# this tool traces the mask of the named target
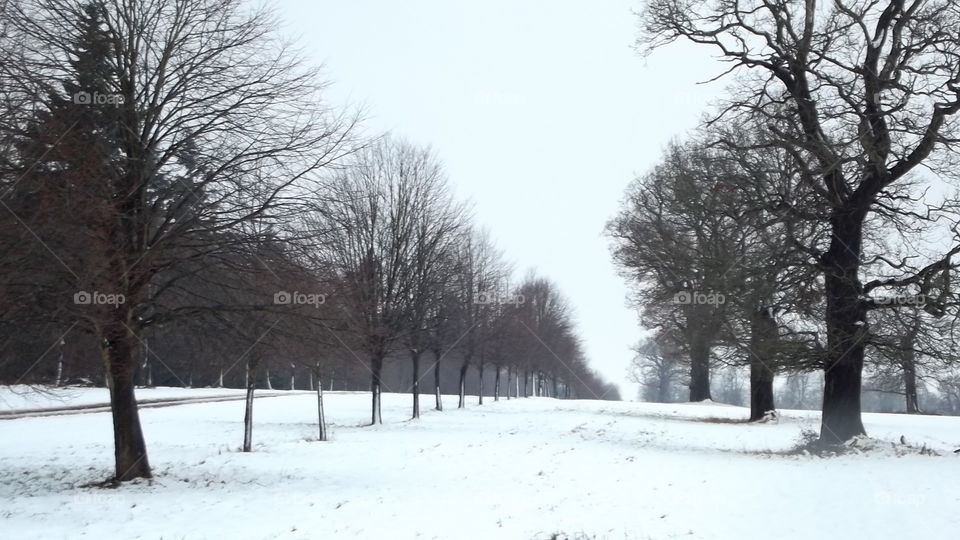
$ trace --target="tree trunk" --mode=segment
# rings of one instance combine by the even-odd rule
[[[904,372],[905,397],[906,401],[906,414],[915,414],[920,413],[918,402],[917,386],[916,381],[916,372],[915,367],[912,363],[909,368],[905,367]]]
[[[253,408],[254,393],[256,385],[256,363],[248,360],[246,374],[246,394],[245,405],[244,428],[243,452],[252,452],[252,447]]]
[[[658,387],[657,392],[658,398],[658,402],[663,403],[668,403],[671,398],[671,378],[664,376],[660,376],[658,379]]]
[[[419,397],[419,366],[420,352],[411,352],[411,356],[413,371],[412,393],[413,397],[413,409],[412,418],[416,419],[420,417]]]
[[[773,386],[775,373],[772,368],[774,357],[774,349],[778,335],[776,323],[771,312],[768,308],[761,306],[754,312],[751,328],[750,361],[750,421],[762,420],[768,412],[775,410]]]
[[[863,212],[849,212],[845,214],[838,211],[831,219],[832,237],[830,247],[823,259],[826,295],[827,354],[824,372],[824,387],[820,441],[827,444],[839,444],[865,433],[861,418],[861,388],[864,357],[864,338],[867,334],[866,307],[862,299],[863,289],[859,275]]]
[[[273,390],[271,379],[271,376],[269,368],[266,371],[266,386],[268,390]]]
[[[59,345],[59,351],[57,365],[55,384],[56,387],[60,387],[62,385],[63,377],[64,353],[64,341],[65,340],[61,339]]]
[[[523,373],[523,394],[524,398],[529,396],[528,384],[528,380],[530,375],[528,371],[525,370]]]
[[[224,371],[222,367],[221,367],[219,371],[218,382],[218,388],[223,388]]]
[[[915,356],[915,336],[918,331],[919,319],[917,319],[913,327],[906,333],[901,341],[900,347],[901,355],[901,366],[903,374],[905,401],[905,409],[907,414],[916,414],[920,412],[918,404],[917,376]]]
[[[552,397],[557,398],[559,397],[558,380],[558,378],[554,375],[552,379],[553,392]]]
[[[148,374],[148,369],[150,364],[149,359],[149,351],[148,342],[145,337],[142,341],[141,353],[143,354],[141,365],[141,386],[150,386]]]
[[[460,369],[459,384],[459,399],[458,408],[465,408],[465,381],[468,368],[468,363],[464,362]]]
[[[436,410],[441,411],[443,410],[440,380],[440,359],[442,358],[442,354],[435,352],[436,360],[434,367],[434,376],[435,398],[436,403],[435,406]]]
[[[690,345],[689,357],[691,361],[689,391],[689,402],[696,402],[711,399],[710,386],[710,367],[709,363],[710,347],[701,339],[695,339]]]
[[[511,400],[511,387],[512,367],[508,365],[506,381],[506,386],[505,384],[506,392],[506,396],[507,400]]]
[[[479,375],[479,402],[478,400],[479,405],[483,405],[484,389],[484,369],[485,365],[481,360],[478,367]]]
[[[499,365],[495,366],[496,371],[495,374],[494,397],[494,401],[499,401],[500,389],[501,373],[501,369]]]
[[[318,419],[319,441],[327,441],[327,430],[325,422],[325,413],[324,408],[322,383],[318,364],[316,367],[316,372],[317,384],[316,388],[318,403]],[[311,386],[312,384],[312,378],[311,380]]]
[[[381,405],[382,369],[383,359],[378,357],[372,362],[371,379],[371,392],[372,398],[371,421],[371,425],[382,424]]]
[[[110,395],[115,447],[115,472],[114,481],[119,482],[140,478],[152,478],[149,464],[136,401],[134,375],[136,364],[133,354],[135,337],[123,324],[119,329],[101,336],[100,342],[106,344],[102,350]]]

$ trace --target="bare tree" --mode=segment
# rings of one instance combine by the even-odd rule
[[[33,126],[33,131],[20,129],[18,137],[47,146],[48,153],[24,152],[17,163],[28,186],[40,184],[82,212],[70,226],[79,227],[87,242],[67,244],[63,220],[24,222],[41,242],[58,246],[49,253],[80,301],[65,307],[95,335],[101,348],[110,388],[116,448],[116,482],[151,475],[133,391],[139,335],[149,326],[212,309],[199,290],[190,292],[196,301],[169,309],[163,298],[176,292],[186,277],[202,275],[205,269],[226,265],[252,270],[254,265],[231,254],[252,253],[266,229],[242,228],[249,221],[274,222],[291,210],[306,178],[341,157],[352,120],[336,117],[318,98],[322,87],[315,70],[307,69],[276,39],[274,19],[269,10],[248,10],[237,0],[179,0],[172,2],[101,0],[31,0],[7,4],[4,17],[12,29],[6,37],[24,45],[16,50],[4,46],[1,75],[21,100],[32,103],[25,111],[43,111],[39,122],[5,122],[7,130]],[[93,180],[83,183],[49,182],[80,163]],[[91,42],[84,58],[95,66],[77,62],[75,44],[84,38]],[[97,133],[97,144],[87,147],[87,166],[77,150],[90,133]],[[102,294],[119,301],[107,306],[95,300]]]
[[[902,213],[905,205],[889,189],[921,165],[948,175],[950,152],[956,141],[955,115],[960,109],[960,11],[953,1],[841,1],[822,7],[812,0],[748,2],[718,0],[699,5],[686,0],[652,0],[642,14],[643,46],[652,49],[681,38],[713,47],[730,66],[730,72],[746,67],[754,76],[741,79],[741,89],[726,110],[747,113],[763,120],[770,140],[790,153],[800,171],[799,180],[820,196],[816,211],[823,211],[830,235],[826,246],[807,246],[821,268],[825,280],[827,337],[821,442],[840,443],[863,433],[860,398],[868,310],[873,306],[868,293],[880,287],[933,286],[932,276],[945,271],[955,250],[923,267],[903,261],[888,265],[898,276],[864,284],[862,280],[864,227],[871,212]]]
[[[678,387],[685,384],[685,369],[683,363],[678,360],[679,352],[670,344],[668,339],[642,341],[634,348],[635,355],[632,361],[628,375],[631,381],[641,385],[639,397],[645,401],[664,403],[676,401]]]
[[[459,395],[458,408],[465,407],[467,374],[471,365],[479,360],[481,386],[482,382],[483,347],[488,336],[489,322],[494,319],[496,305],[504,294],[503,284],[507,275],[507,268],[503,262],[501,253],[494,246],[487,232],[474,229],[462,235],[458,244],[455,283],[457,298],[455,315],[458,325],[457,332],[459,336],[456,347],[461,359],[459,378]],[[482,397],[482,386],[479,393]]]
[[[424,183],[415,195],[419,207],[414,209],[414,227],[412,243],[409,296],[405,305],[407,326],[404,331],[403,342],[410,356],[412,371],[412,397],[413,401],[412,418],[420,418],[420,358],[430,347],[431,338],[438,329],[432,327],[444,323],[437,315],[445,300],[444,296],[454,276],[448,263],[455,252],[461,231],[468,225],[464,206],[454,202],[440,167],[433,157],[425,153],[423,157],[423,177],[416,180]],[[435,391],[439,409],[440,394],[437,381]]]
[[[816,237],[816,225],[779,209],[783,205],[796,204],[805,194],[789,190],[795,171],[788,154],[760,144],[750,152],[728,147],[727,140],[745,144],[755,137],[745,125],[729,123],[710,126],[682,144],[673,144],[660,165],[630,186],[623,210],[607,227],[616,242],[613,256],[637,289],[636,302],[642,304],[644,322],[660,330],[660,343],[671,343],[689,355],[691,398],[705,396],[698,388],[709,388],[709,365],[722,363],[730,366],[749,365],[751,374],[751,420],[759,420],[775,409],[773,383],[777,368],[794,362],[803,343],[796,321],[807,318],[820,296],[815,273],[805,251],[797,247],[798,240]],[[784,320],[777,320],[777,312],[785,314]]]
[[[690,374],[690,401],[710,399],[710,351],[721,339],[732,273],[738,266],[743,245],[743,227],[736,219],[724,212],[723,199],[728,196],[726,185],[714,172],[715,159],[707,151],[697,151],[695,144],[685,145],[674,143],[668,150],[661,164],[631,184],[621,211],[607,226],[607,232],[615,241],[613,251],[614,260],[636,289],[634,302],[643,308],[645,321],[653,328],[678,328],[683,337],[682,346],[689,356]]]
[[[867,341],[868,345],[866,359],[870,372],[864,389],[885,394],[895,394],[903,397],[903,410],[908,414],[921,413],[920,397],[926,381],[941,374],[950,374],[960,362],[955,346],[957,317],[956,306],[948,306],[951,316],[942,318],[932,316],[924,310],[922,302],[915,302],[915,297],[900,297],[900,301],[911,300],[909,304],[902,305],[897,309],[871,310],[871,334]]]
[[[416,364],[428,344],[424,328],[433,290],[439,280],[439,263],[451,237],[461,225],[461,208],[451,202],[439,164],[430,153],[405,142],[385,138],[356,154],[352,164],[328,181],[316,197],[310,226],[329,264],[344,281],[343,319],[347,330],[360,348],[371,375],[372,409],[371,424],[381,423],[382,370],[386,358],[405,344]]]

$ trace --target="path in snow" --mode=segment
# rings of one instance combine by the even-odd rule
[[[0,420],[4,420],[57,415],[85,414],[103,412],[110,412],[109,398],[91,403],[85,403],[69,405],[56,405],[65,401],[53,395],[54,399],[45,400],[44,406],[33,408],[0,409]],[[184,396],[165,398],[138,398],[138,405],[139,409],[165,407],[190,404],[245,400],[245,393],[240,390],[225,389],[230,390],[229,395],[218,395],[210,396],[203,392],[197,397]],[[305,391],[281,391],[269,391],[265,392],[257,392],[254,397],[258,399],[265,398],[287,396],[297,394],[314,393]],[[137,394],[149,393],[149,389],[140,389]]]

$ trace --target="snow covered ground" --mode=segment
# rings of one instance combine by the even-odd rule
[[[679,538],[730,539],[895,538],[956,539],[960,530],[960,454],[960,418],[867,414],[865,419],[870,436],[879,441],[872,450],[831,458],[781,454],[796,445],[803,431],[818,428],[817,413],[785,410],[779,423],[752,425],[731,422],[746,417],[745,409],[713,404],[661,405],[533,398],[495,402],[456,411],[454,397],[446,398],[447,412],[426,412],[419,421],[407,421],[410,395],[384,394],[384,426],[361,427],[368,417],[369,397],[366,393],[327,393],[332,441],[316,443],[315,398],[307,393],[262,399],[255,402],[255,453],[241,454],[243,401],[233,401],[144,409],[141,413],[156,479],[110,489],[79,487],[111,475],[111,430],[109,413],[0,420],[0,538],[484,538],[549,538],[557,532],[571,538],[648,539]],[[910,445],[932,447],[940,456],[922,455],[897,443],[902,435]],[[196,396],[198,390],[161,390],[163,397]],[[34,397],[26,407],[42,407],[44,398]],[[432,407],[432,396],[423,396],[423,408]]]

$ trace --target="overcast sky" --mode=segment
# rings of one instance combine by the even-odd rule
[[[432,146],[443,162],[460,197],[474,201],[477,222],[487,228],[521,277],[529,267],[557,282],[571,303],[592,366],[608,379],[621,385],[624,398],[633,399],[636,393],[625,377],[633,345],[642,335],[635,312],[626,306],[626,287],[610,261],[609,246],[601,231],[617,210],[625,188],[635,175],[653,166],[665,144],[695,126],[710,99],[722,88],[695,84],[721,72],[707,50],[678,44],[645,59],[635,52],[637,0],[499,0],[469,1],[429,0],[281,0],[277,3],[288,31],[334,83],[329,94],[335,103],[362,104],[368,112],[366,126],[368,133],[388,131],[419,144]]]

